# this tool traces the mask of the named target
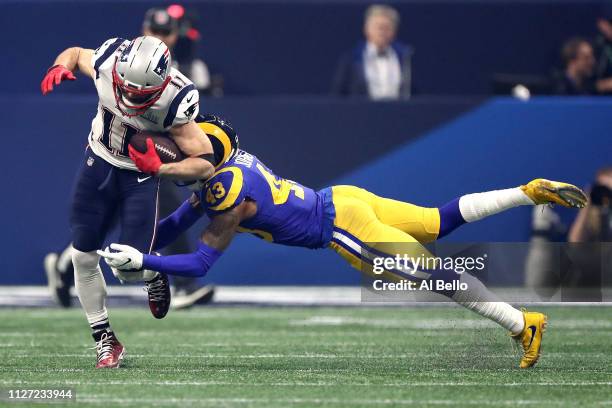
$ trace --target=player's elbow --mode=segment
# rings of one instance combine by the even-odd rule
[[[208,180],[214,174],[215,170],[214,166],[213,165],[210,161],[203,158],[199,158],[198,163],[196,170],[198,174],[197,173],[197,178],[203,180]]]
[[[78,46],[75,46],[67,48],[65,52],[70,53],[74,59],[75,60],[79,63],[81,62],[82,56],[84,49],[84,48]]]
[[[78,56],[78,55],[82,49],[82,47],[77,46],[73,46],[66,49],[65,52],[68,52]]]
[[[94,70],[91,60],[93,55],[94,50],[78,47],[73,47],[75,54],[76,52],[77,66],[79,71],[93,78]]]

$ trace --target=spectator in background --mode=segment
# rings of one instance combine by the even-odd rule
[[[593,185],[590,190],[590,200],[588,204],[585,208],[581,209],[575,221],[570,229],[568,240],[570,242],[608,242],[612,241],[612,167],[600,169],[597,173]]]
[[[579,37],[575,37],[568,40],[564,45],[561,52],[561,56],[564,64],[564,71],[556,78],[555,93],[565,95],[600,95],[612,92],[612,78],[597,78],[595,74],[596,62],[594,54],[594,50],[590,42],[583,38]]]
[[[589,192],[589,201],[586,207],[582,208],[566,233],[566,228],[559,215],[554,209],[542,206],[534,207],[532,235],[526,265],[526,284],[544,299],[549,300],[560,291],[563,300],[582,301],[601,301],[602,279],[606,278],[612,264],[612,246],[608,244],[612,239],[612,166],[598,171]],[[555,244],[566,240],[569,244],[563,246]]]
[[[571,260],[570,272],[578,287],[583,288],[583,292],[578,294],[578,301],[602,301],[602,282],[610,282],[610,269],[612,265],[612,220],[612,167],[607,167],[598,171],[589,193],[590,199],[586,207],[582,208],[569,230],[568,242],[575,244],[570,247],[569,256]]]
[[[400,21],[399,13],[394,8],[384,5],[371,5],[365,13],[364,29],[365,41],[361,42],[350,52],[342,57],[338,65],[333,84],[333,94],[345,96],[367,96],[373,100],[383,100],[406,99],[411,96],[411,61],[412,51],[410,47],[395,40]]]
[[[200,92],[208,92],[211,85],[210,74],[207,66],[204,61],[196,56],[197,49],[196,45],[199,38],[199,33],[193,26],[193,19],[187,15],[183,6],[177,4],[173,4],[166,9],[162,8],[151,8],[146,12],[143,24],[143,34],[156,37],[163,41],[168,47],[172,54],[172,62],[174,67],[178,69],[189,78]]]
[[[604,4],[601,17],[597,19],[597,29],[599,33],[595,39],[595,52],[597,63],[595,69],[595,75],[598,81],[612,81],[612,3],[608,2]],[[612,93],[612,90],[608,90],[604,93]]]
[[[557,79],[556,88],[556,93],[566,95],[593,95],[597,93],[596,83],[593,76],[595,65],[595,60],[592,46],[587,40],[579,37],[575,37],[568,40],[562,47],[561,55],[564,65],[564,69]]]

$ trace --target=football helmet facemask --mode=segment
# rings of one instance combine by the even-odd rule
[[[161,40],[150,36],[141,36],[131,41],[128,45],[116,59],[112,73],[113,89],[118,108],[123,115],[131,117],[142,114],[158,100],[171,79],[169,72],[171,58],[169,49]]]

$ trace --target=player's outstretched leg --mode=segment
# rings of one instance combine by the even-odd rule
[[[463,195],[438,208],[429,208],[378,196],[364,189],[352,186],[333,186],[334,195],[358,200],[368,205],[374,212],[378,220],[383,223],[406,233],[422,243],[430,242],[447,235],[465,223],[473,222],[515,207],[524,205],[553,204],[581,208],[586,204],[586,195],[579,188],[569,184],[541,179],[536,179],[526,185],[513,188]]]
[[[74,269],[75,288],[92,331],[92,335],[96,344],[97,354],[97,368],[111,368],[118,367],[124,355],[124,348],[118,340],[111,328],[106,307],[106,284],[99,263],[99,257],[95,250],[101,248],[106,233],[113,223],[113,218],[116,208],[114,190],[108,190],[109,186],[114,186],[113,177],[114,171],[111,165],[100,159],[87,150],[78,177],[71,208],[70,221],[73,239],[72,262]]]
[[[542,339],[547,323],[547,315],[537,312],[520,311],[507,303],[503,302],[477,279],[468,273],[462,273],[458,280],[467,284],[468,289],[451,293],[444,293],[456,302],[484,317],[491,319],[509,331],[511,336],[522,346],[523,355],[519,364],[520,368],[529,368],[536,364],[541,354]]]
[[[464,195],[444,205],[439,208],[440,220],[440,227],[438,238],[443,237],[465,223],[473,222],[518,206],[526,205],[557,204],[567,207],[580,208],[586,206],[587,198],[584,192],[576,186],[570,184],[542,179],[536,179],[519,187]]]
[[[95,251],[89,252],[84,252],[74,249],[72,253],[72,259],[75,270],[75,287],[88,321],[93,332],[92,335],[96,344],[97,356],[96,368],[118,368],[124,356],[124,348],[110,327],[106,305],[106,284],[99,263],[99,257]]]
[[[520,343],[523,349],[523,355],[519,364],[520,368],[529,368],[536,364],[541,354],[542,337],[546,327],[547,317],[543,313],[521,311],[502,301],[479,280],[466,272],[462,273],[445,270],[428,271],[432,275],[427,279],[434,282],[441,280],[449,284],[455,281],[466,284],[467,289],[452,291],[434,291],[448,297],[457,303],[472,311],[497,323],[508,331],[513,338]]]
[[[415,238],[401,230],[388,225],[382,222],[370,204],[354,196],[350,189],[338,189],[334,188],[333,200],[336,212],[333,235],[330,247],[337,252],[358,270],[371,273],[372,265],[381,254],[386,254],[393,259],[397,253],[402,259],[404,255],[413,258],[429,259],[433,257]],[[539,358],[543,331],[545,327],[546,317],[539,313],[524,313],[507,303],[503,302],[477,279],[471,275],[443,269],[420,269],[411,271],[387,270],[384,275],[395,280],[425,280],[434,283],[440,281],[447,283],[460,282],[455,287],[467,286],[466,290],[446,290],[436,291],[478,314],[494,321],[510,332],[523,345],[524,353],[519,366],[523,368],[533,366]]]

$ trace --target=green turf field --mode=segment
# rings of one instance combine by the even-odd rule
[[[469,406],[612,406],[612,309],[601,307],[544,308],[551,318],[544,342],[544,354],[537,368],[529,370],[517,370],[518,355],[507,335],[493,324],[459,308],[214,308],[170,313],[163,321],[156,321],[143,309],[110,310],[113,327],[128,350],[123,368],[113,370],[93,370],[94,354],[87,327],[80,311],[0,309],[0,388],[32,388],[73,387],[80,403],[98,406],[314,407]],[[0,402],[1,406],[25,406],[21,404]]]

